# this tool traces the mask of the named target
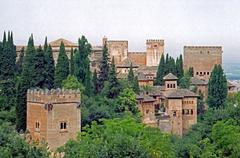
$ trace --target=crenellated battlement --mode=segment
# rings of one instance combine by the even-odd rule
[[[79,90],[74,90],[58,89],[54,89],[50,90],[46,89],[28,89],[27,94],[27,102],[33,102],[46,104],[44,103],[63,103],[80,102],[81,94]]]
[[[222,49],[222,46],[184,46],[184,48],[202,48],[200,49],[204,48],[209,49],[215,48],[214,49],[218,48],[216,49]]]
[[[147,38],[146,43],[150,43],[155,42],[164,43],[164,40],[160,39],[148,39]]]

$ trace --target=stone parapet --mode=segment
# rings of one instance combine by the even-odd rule
[[[27,102],[36,102],[45,104],[46,103],[65,103],[80,102],[81,94],[79,90],[74,90],[58,89],[54,89],[50,90],[46,89],[28,89],[27,94]]]

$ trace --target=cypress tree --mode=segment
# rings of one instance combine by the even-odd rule
[[[71,47],[70,61],[70,74],[73,75],[74,75],[74,53],[72,48]]]
[[[103,89],[104,83],[104,82],[108,80],[109,68],[109,57],[108,50],[106,44],[105,44],[103,48],[103,52],[102,59],[100,63],[100,69],[98,81],[98,89],[100,93],[102,89]]]
[[[47,37],[45,37],[44,48],[44,52],[46,52],[48,47]]]
[[[169,67],[169,54],[167,52],[166,56],[165,65],[165,75],[166,75],[170,72]]]
[[[155,82],[155,85],[163,85],[163,77],[165,76],[165,72],[166,68],[165,67],[165,63],[164,54],[162,54],[158,68]]]
[[[225,76],[222,68],[221,65],[215,65],[210,77],[209,81],[208,90],[208,103],[209,107],[218,108],[224,105],[225,101],[226,101],[227,93],[227,81],[226,76]]]
[[[138,80],[138,76],[135,76],[134,79],[133,89],[136,94],[139,94],[140,92],[140,88]]]
[[[51,45],[48,45],[45,52],[44,51],[45,61],[44,59],[45,63],[45,72],[44,77],[45,79],[43,87],[48,89],[52,89],[54,86],[54,81],[55,69],[54,60],[53,56],[52,49]]]
[[[194,75],[194,71],[193,67],[189,67],[189,70],[188,71],[190,76],[193,77]]]
[[[130,69],[128,75],[128,80],[130,84],[133,83],[134,79],[134,72],[133,71],[132,64],[131,62]]]
[[[17,100],[16,113],[16,128],[18,132],[23,131],[25,131],[26,127],[26,98],[27,90],[32,87],[34,83],[33,78],[34,67],[33,62],[34,64],[35,51],[33,37],[33,35],[31,35],[31,37],[29,39],[25,55],[24,54],[23,64],[23,68],[21,76],[17,85],[17,92],[16,96]]]
[[[176,59],[176,75],[179,79],[183,77],[184,73],[183,66],[183,62],[182,55],[180,55],[179,58]]]
[[[92,78],[90,70],[86,72],[88,73],[86,75],[84,85],[85,89],[84,93],[85,91],[85,95],[90,96],[92,96],[93,92],[93,89]]]
[[[114,60],[114,59],[113,57],[111,64],[109,74],[108,84],[107,87],[108,85],[107,90],[107,96],[110,98],[116,98],[120,92],[121,87],[120,86],[120,85],[116,76],[116,70]]]
[[[54,80],[54,87],[56,88],[60,88],[62,84],[62,81],[67,78],[67,77],[69,74],[69,62],[68,58],[66,54],[65,47],[63,43],[64,42],[61,42],[59,54],[57,61],[55,73]]]
[[[15,74],[16,66],[16,47],[13,42],[13,34],[9,32],[8,33],[8,37],[6,40],[6,34],[4,31],[4,34],[2,46],[0,54],[0,80],[2,80],[13,79]]]
[[[93,86],[93,93],[95,96],[98,92],[98,81],[96,69],[95,68],[93,75],[93,80],[92,78]]]
[[[90,66],[89,67],[90,63],[89,58],[88,58],[91,52],[91,45],[90,45],[85,37],[86,36],[82,36],[78,41],[79,46],[78,47],[78,52],[75,53],[74,58],[74,63],[75,75],[78,79],[80,81],[83,83],[85,82],[85,78],[87,73],[88,73]]]
[[[43,88],[44,88],[45,76],[45,56],[42,48],[41,45],[40,45],[36,52],[36,55],[34,57],[34,61],[33,65],[34,65],[33,77],[32,79],[34,83],[33,84],[34,87]]]

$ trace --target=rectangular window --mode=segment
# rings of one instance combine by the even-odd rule
[[[60,129],[62,130],[66,130],[67,128],[67,123],[65,122],[61,122],[60,125]]]
[[[40,123],[39,122],[35,122],[35,131],[39,132],[40,130]]]

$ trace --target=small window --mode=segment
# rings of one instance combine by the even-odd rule
[[[200,75],[202,75],[202,72],[200,72]]]
[[[209,75],[209,72],[207,72],[207,75]]]
[[[206,75],[206,72],[204,72],[204,75]]]
[[[175,84],[173,84],[173,88],[175,88]]]
[[[150,113],[149,112],[148,108],[146,111],[146,114]]]
[[[193,109],[191,109],[191,115],[193,115]]]
[[[62,130],[66,130],[67,128],[67,123],[65,122],[61,122],[60,125],[60,129]]]
[[[167,84],[167,88],[170,88],[169,85],[170,84]]]
[[[38,122],[35,123],[35,128],[38,129],[40,128],[40,123]]]
[[[156,48],[157,46],[155,43],[154,47]]]
[[[176,117],[176,111],[173,112],[173,117]]]
[[[197,75],[200,73],[196,72],[196,76]]]

